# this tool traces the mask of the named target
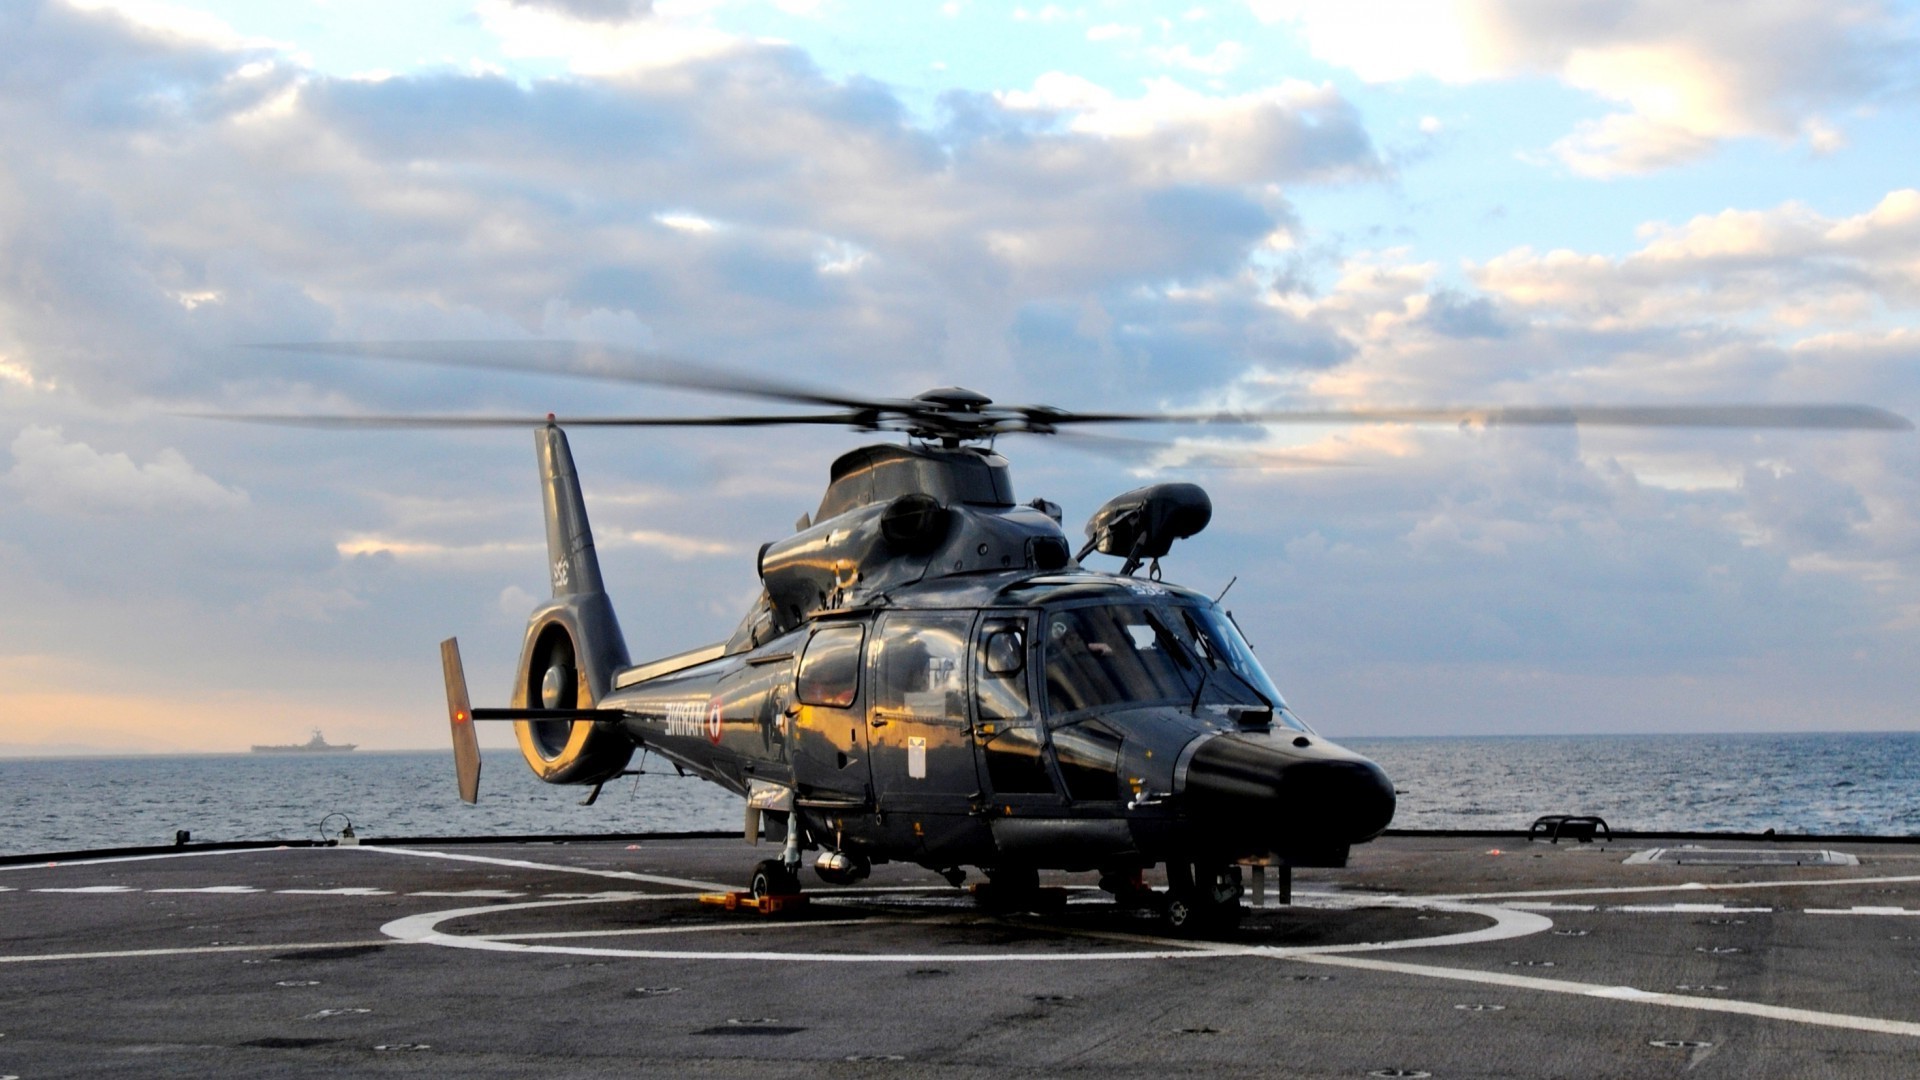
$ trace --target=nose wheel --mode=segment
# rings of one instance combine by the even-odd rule
[[[1172,862],[1167,867],[1169,888],[1164,901],[1163,918],[1169,930],[1179,936],[1198,937],[1229,933],[1239,925],[1242,915],[1240,900],[1242,893],[1241,873],[1238,866],[1206,863],[1199,864]]]
[[[757,900],[772,896],[795,896],[802,892],[798,876],[790,872],[782,861],[770,859],[758,862],[753,869],[748,892]]]

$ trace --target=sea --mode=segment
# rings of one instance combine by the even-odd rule
[[[356,836],[394,838],[505,835],[571,835],[739,829],[744,815],[740,799],[653,759],[641,774],[609,782],[593,806],[581,805],[587,789],[541,784],[511,749],[485,751],[481,800],[474,806],[458,801],[450,752],[367,752],[285,755],[242,754],[0,759],[0,856],[170,844],[184,831],[192,842],[331,839],[350,826]],[[1366,738],[1340,740],[1383,765],[1400,791],[1394,827],[1417,829],[1522,829],[1545,814],[1598,815],[1614,829],[1920,836],[1920,732],[1872,733]]]

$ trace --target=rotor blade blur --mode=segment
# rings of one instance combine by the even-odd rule
[[[1248,447],[1243,450],[1198,447],[1170,441],[1132,438],[1082,431],[1057,431],[1049,433],[1066,445],[1118,461],[1160,469],[1235,469],[1352,467],[1359,463]],[[1166,464],[1142,460],[1150,456],[1170,452],[1183,454],[1182,460]]]
[[[1042,432],[1012,432],[1008,434],[1045,434],[1059,439],[1062,444],[1088,452],[1120,460],[1138,459],[1144,455],[1172,450],[1177,444],[1169,440],[1136,438],[1084,431]]]
[[[1073,423],[1316,424],[1389,423],[1445,423],[1493,426],[1552,426],[1847,430],[1913,430],[1913,423],[1903,416],[1878,408],[1861,405],[1752,404],[1705,406],[1567,406],[1425,407],[1353,409],[1135,413],[1051,412],[1044,417],[1047,425]]]
[[[757,416],[664,417],[455,416],[262,414],[194,413],[193,417],[281,426],[327,429],[451,429],[532,428],[554,423],[564,427],[767,427],[789,425],[842,425],[862,428],[861,416],[846,414],[800,414]]]
[[[623,347],[556,340],[472,340],[464,341],[425,341],[266,343],[251,347],[305,353],[407,361],[453,367],[569,377],[675,388],[778,401],[859,409],[898,408],[906,403],[897,400],[849,397],[763,376],[734,371],[653,352]]]
[[[1282,451],[1262,450],[1235,451],[1227,450],[1204,450],[1178,462],[1166,464],[1158,467],[1171,470],[1192,469],[1196,470],[1237,469],[1267,470],[1284,469],[1361,468],[1366,466],[1366,462],[1324,458]]]

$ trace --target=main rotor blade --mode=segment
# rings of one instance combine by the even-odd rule
[[[1035,408],[1033,415],[1046,425],[1092,423],[1273,424],[1438,423],[1478,424],[1488,426],[1552,426],[1858,430],[1913,430],[1913,423],[1901,415],[1865,405],[1750,404],[1744,405],[1690,406],[1685,405],[1432,407],[1136,413],[1087,413]]]
[[[1132,438],[1076,430],[1047,433],[1066,445],[1118,461],[1134,464],[1147,455],[1180,452],[1187,456],[1179,464],[1155,467],[1179,469],[1301,468],[1353,467],[1359,463],[1264,449],[1252,446],[1236,449],[1231,448],[1186,446],[1170,441]]]
[[[740,372],[633,348],[559,340],[470,340],[466,341],[423,341],[267,343],[251,346],[282,351],[381,359],[392,359],[454,367],[550,375],[678,388],[767,400],[857,409],[912,409],[913,403],[897,399],[856,397],[828,392],[796,383]]]
[[[754,416],[668,417],[558,417],[552,414],[540,417],[392,415],[240,414],[225,413],[193,413],[196,418],[322,429],[417,429],[536,428],[553,422],[564,427],[767,427],[794,424],[863,426],[861,416],[853,414],[802,414]]]

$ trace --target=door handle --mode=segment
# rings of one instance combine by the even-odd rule
[[[886,726],[889,722],[887,719],[875,717],[869,720],[870,726],[877,728]]]

